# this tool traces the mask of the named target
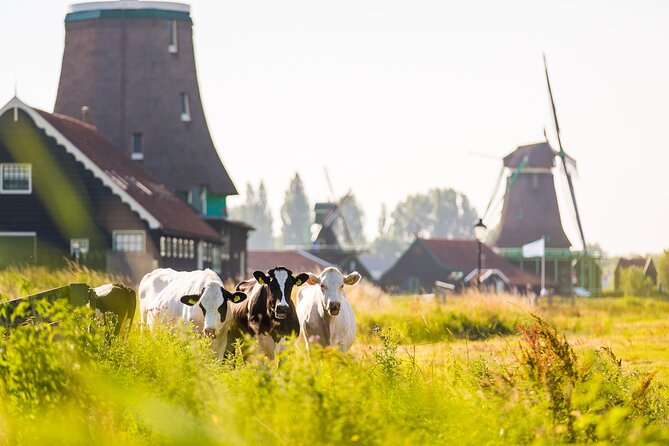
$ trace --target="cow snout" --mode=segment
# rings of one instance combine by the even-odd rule
[[[290,309],[291,308],[287,305],[277,305],[275,310],[275,314],[277,319],[285,319],[287,316]]]
[[[328,311],[331,315],[335,316],[339,314],[341,306],[341,302],[329,302],[328,305]]]
[[[216,330],[212,328],[205,328],[204,331],[205,336],[209,337],[210,338],[214,338],[216,334]]]

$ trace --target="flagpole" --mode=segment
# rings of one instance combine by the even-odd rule
[[[541,270],[541,290],[545,290],[545,236],[542,237],[543,245],[542,255]]]

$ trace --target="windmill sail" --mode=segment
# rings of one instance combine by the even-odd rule
[[[575,213],[580,236],[584,253],[586,253],[587,249],[581,219],[576,200],[572,178],[567,165],[567,156],[563,148],[561,141],[560,132],[556,109],[551,87],[545,54],[543,56],[545,71],[547,85],[550,98],[552,111],[554,119],[559,150],[558,156],[560,157],[565,173],[570,191],[571,199]]]

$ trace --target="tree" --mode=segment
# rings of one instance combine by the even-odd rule
[[[472,226],[476,219],[476,212],[465,195],[452,189],[432,189],[426,194],[418,194],[410,196],[404,201],[398,204],[391,216],[392,220],[390,231],[391,237],[409,244],[416,236],[424,237],[453,238],[472,238]]]
[[[649,296],[653,290],[654,287],[651,279],[645,275],[642,268],[636,267],[629,267],[624,269],[620,273],[620,287],[625,296]]]
[[[255,227],[248,240],[248,249],[268,249],[272,248],[273,244],[272,230],[273,220],[267,201],[266,190],[263,182],[261,180],[258,190],[257,195],[250,183],[247,184],[246,196],[244,204],[230,210],[230,214],[231,218],[244,221]]]
[[[356,246],[363,246],[367,244],[366,237],[364,233],[364,223],[365,219],[364,212],[353,194],[351,194],[341,207],[341,212],[351,236],[353,244]],[[337,228],[338,232],[344,229]]]
[[[669,288],[669,248],[668,250],[664,250],[662,254],[659,258],[657,263],[658,279],[658,283],[660,283],[665,291]]]
[[[473,234],[472,227],[476,220],[477,213],[465,195],[452,189],[432,189],[426,194],[419,194],[411,195],[397,205],[391,215],[391,220],[389,225],[385,213],[385,206],[382,207],[382,214],[379,220],[379,234],[370,246],[368,257],[369,261],[379,265],[384,270],[391,266],[407,248],[416,237],[428,238],[432,237],[451,238],[472,238]]]
[[[297,172],[291,181],[288,189],[285,194],[285,198],[281,210],[281,217],[283,225],[282,230],[282,239],[283,245],[304,245],[310,243],[311,209],[300,178]]]
[[[380,213],[378,221],[378,237],[383,237],[386,235],[387,229],[388,218],[387,211],[385,203],[382,203],[381,206]]]

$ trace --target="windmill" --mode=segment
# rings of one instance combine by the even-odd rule
[[[354,243],[347,223],[342,210],[344,205],[353,197],[351,191],[348,192],[338,200],[335,199],[334,189],[332,185],[327,167],[324,167],[325,176],[330,194],[329,197],[330,201],[316,203],[314,208],[315,214],[314,224],[312,226],[312,246],[326,248],[331,248],[338,249],[344,247],[353,247]]]
[[[544,56],[544,67],[551,107],[557,135],[558,150],[554,150],[547,141],[521,146],[503,158],[503,163],[493,194],[482,219],[491,227],[495,215],[499,215],[501,205],[501,215],[498,226],[492,231],[491,240],[500,254],[527,271],[537,274],[540,269],[539,259],[523,259],[521,246],[542,238],[545,240],[548,277],[551,284],[563,292],[571,292],[572,286],[576,284],[598,290],[597,269],[587,253],[582,223],[575,196],[573,178],[576,168],[576,161],[566,154],[561,141],[559,125],[546,62]],[[575,251],[562,226],[563,218],[573,214],[578,230],[582,251]],[[566,181],[569,190],[568,197],[563,198],[562,216],[555,183]],[[580,269],[574,277],[574,266]]]

